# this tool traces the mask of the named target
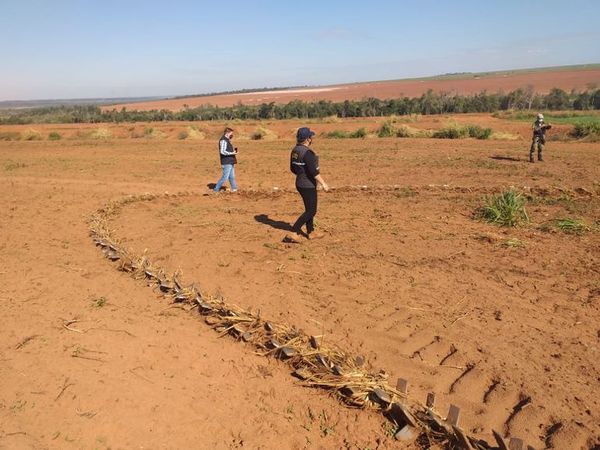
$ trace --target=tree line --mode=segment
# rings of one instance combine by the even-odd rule
[[[505,110],[600,110],[600,89],[568,93],[561,89],[556,88],[545,94],[538,94],[531,88],[514,90],[508,93],[491,93],[483,92],[472,95],[463,95],[434,92],[430,90],[419,97],[411,98],[407,97],[384,100],[372,98],[339,102],[324,101],[306,102],[297,99],[286,104],[266,103],[258,105],[247,105],[239,104],[229,107],[206,105],[193,108],[186,107],[179,111],[162,110],[140,111],[122,109],[103,110],[99,106],[89,105],[47,107],[0,112],[0,124],[57,123],[83,123],[177,121],[269,119],[308,119],[335,116],[342,118],[349,117],[366,117],[419,114],[425,115],[459,113],[488,113]]]

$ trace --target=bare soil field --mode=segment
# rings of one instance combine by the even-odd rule
[[[238,172],[239,194],[204,195],[219,176],[217,137],[224,124],[53,125],[34,126],[42,137],[55,130],[63,137],[58,141],[0,141],[0,207],[0,314],[4,321],[0,333],[0,448],[353,448],[421,448],[420,444],[395,442],[390,423],[376,412],[347,408],[327,392],[302,386],[282,363],[256,354],[245,345],[213,332],[194,312],[172,306],[158,291],[115,270],[89,238],[88,216],[108,202],[133,194],[192,191],[194,195],[129,204],[111,222],[115,234],[129,248],[196,282],[202,291],[312,334],[320,334],[353,354],[365,356],[368,368],[410,380],[409,396],[423,402],[428,392],[437,393],[436,407],[443,416],[451,403],[462,408],[461,426],[472,435],[491,442],[491,430],[522,438],[535,448],[596,449],[600,446],[600,262],[600,147],[599,143],[548,142],[545,163],[527,164],[529,124],[473,115],[414,119],[411,127],[438,128],[449,122],[482,124],[515,136],[516,140],[362,139],[322,139],[321,134],[334,129],[377,128],[381,119],[312,124],[319,134],[314,143],[325,179],[334,187],[365,185],[374,189],[340,190],[319,194],[318,227],[326,231],[325,239],[293,245],[280,242],[302,207],[287,162],[297,121],[233,124],[241,136]],[[514,186],[528,197],[529,225],[503,229],[474,219],[473,214],[487,196]],[[580,218],[590,227],[580,233],[567,233],[556,227],[556,218]],[[257,141],[246,138],[258,125],[273,131],[272,139]],[[205,134],[199,139],[177,139],[180,132],[193,125]],[[0,127],[0,131],[25,133],[31,126]],[[100,138],[90,137],[100,126],[111,131]]]
[[[295,100],[311,101],[326,100],[338,102],[346,100],[359,100],[369,97],[384,99],[407,97],[418,97],[429,90],[454,94],[473,94],[485,91],[490,92],[502,91],[507,92],[520,88],[533,87],[536,92],[547,93],[553,88],[560,88],[566,91],[574,90],[584,90],[600,85],[600,69],[564,69],[527,72],[520,72],[482,76],[469,75],[463,78],[439,79],[417,79],[382,81],[325,86],[313,89],[298,89],[206,96],[114,105],[103,107],[104,110],[121,109],[145,111],[159,109],[176,111],[184,109],[185,105],[191,108],[206,104],[224,107],[240,103],[250,105],[273,102],[283,104]]]

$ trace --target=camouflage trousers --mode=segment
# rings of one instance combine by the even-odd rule
[[[539,136],[534,136],[532,140],[532,142],[530,150],[530,160],[533,160],[536,147],[537,147],[538,156],[538,160],[542,160],[542,155],[544,148],[545,140],[543,137]]]

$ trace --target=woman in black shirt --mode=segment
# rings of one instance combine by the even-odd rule
[[[310,239],[314,239],[324,237],[323,233],[315,232],[314,227],[314,217],[317,211],[317,184],[321,185],[324,191],[328,191],[329,187],[320,175],[319,166],[319,158],[310,147],[312,143],[312,137],[316,134],[306,127],[298,128],[297,135],[297,145],[291,150],[290,165],[290,171],[296,175],[296,187],[301,196],[304,203],[305,211],[297,220],[293,226],[293,233],[286,235],[285,241],[296,243],[300,243],[302,240],[301,228],[306,224],[306,236]]]

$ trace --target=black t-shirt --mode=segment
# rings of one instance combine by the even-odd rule
[[[311,149],[303,145],[299,144],[292,149],[290,159],[290,171],[296,175],[296,187],[303,188],[316,188],[317,183],[315,178],[319,173],[319,158]]]

